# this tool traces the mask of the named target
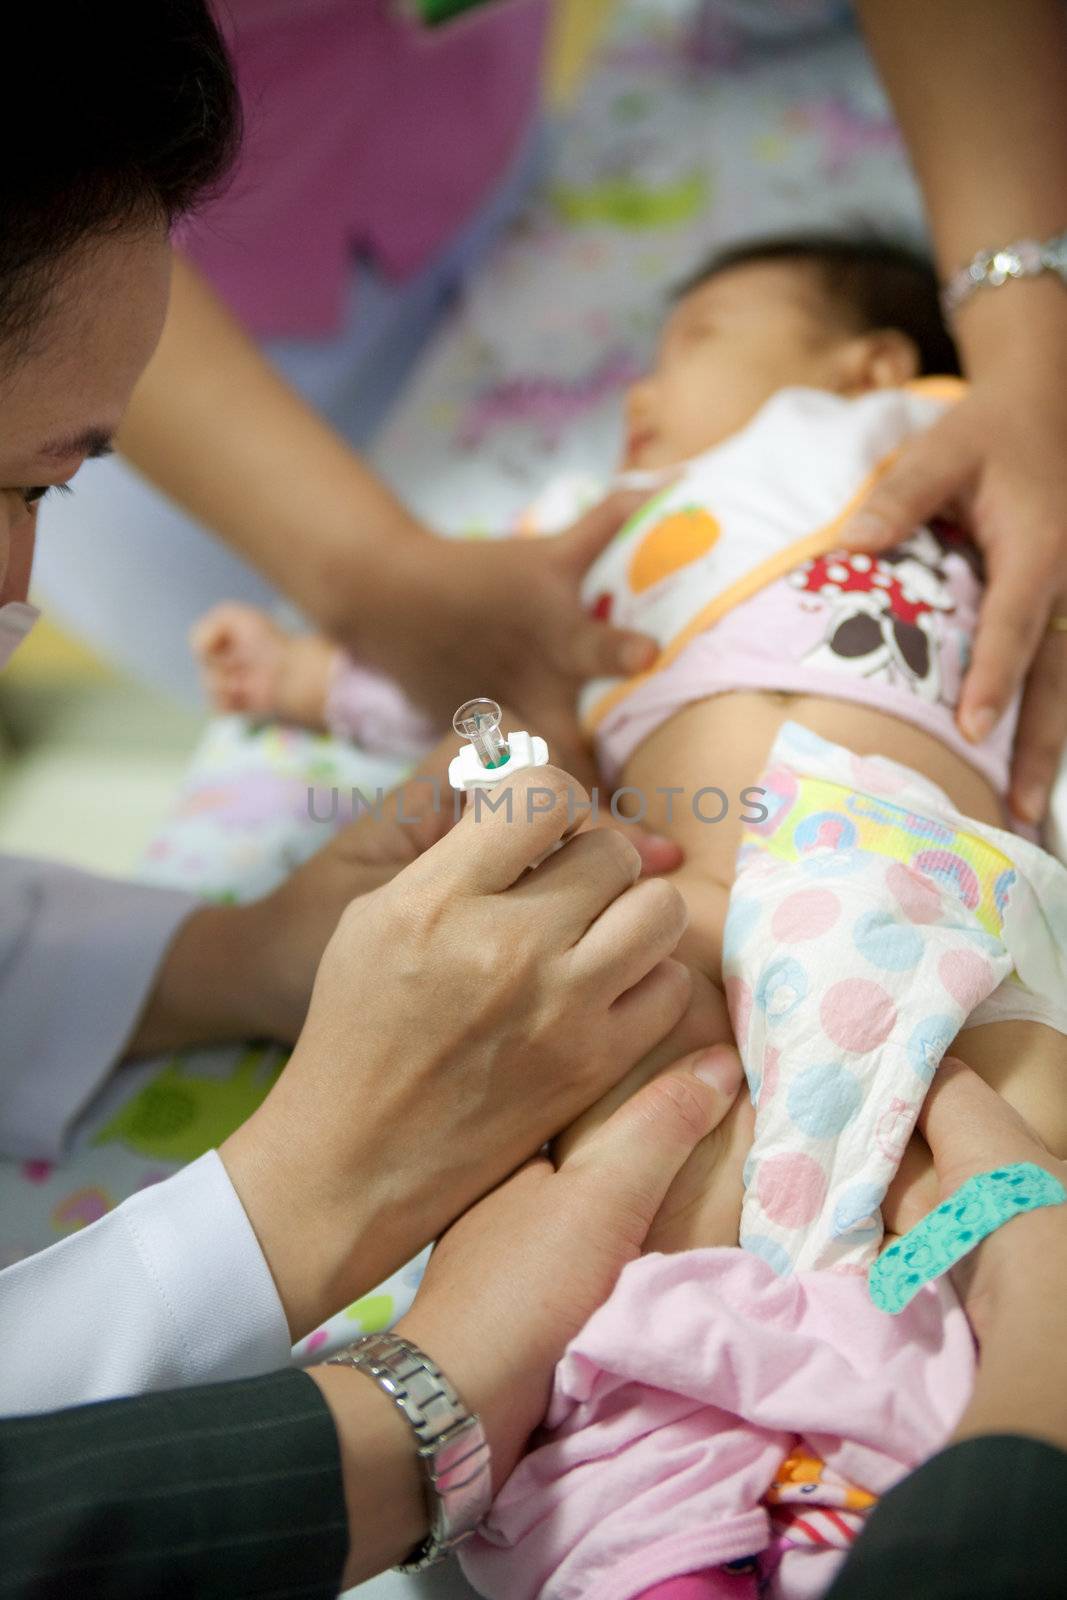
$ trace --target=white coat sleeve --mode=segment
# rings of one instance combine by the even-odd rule
[[[292,1344],[280,1299],[250,1223],[217,1152],[211,1151],[166,1181],[139,1192],[96,1223],[0,1273],[0,1415],[56,1409],[105,1398],[262,1374],[288,1364]]]
[[[70,1127],[117,1062],[151,990],[156,973],[181,923],[199,903],[196,897],[176,891],[110,879],[40,860],[0,856],[0,1156],[58,1158]]]

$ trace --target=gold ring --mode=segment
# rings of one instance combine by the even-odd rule
[[[1052,615],[1047,623],[1046,632],[1051,633],[1067,633],[1067,615]]]

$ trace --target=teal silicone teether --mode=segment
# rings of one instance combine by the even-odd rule
[[[988,1236],[1011,1218],[1039,1208],[1067,1202],[1067,1191],[1051,1173],[1034,1163],[1024,1162],[982,1173],[966,1181],[958,1191],[880,1255],[868,1272],[869,1295],[877,1307],[893,1314],[901,1312],[924,1284],[940,1277]]]

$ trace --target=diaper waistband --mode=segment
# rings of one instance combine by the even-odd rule
[[[963,816],[939,787],[911,769],[882,757],[860,757],[793,722],[781,727],[761,780],[768,817],[746,827],[741,849],[756,847],[786,859],[815,859],[823,852],[873,848],[956,894],[988,932],[1008,946],[1020,981],[1035,993],[1053,996],[1067,992],[1067,871],[1043,850],[1018,836]]]

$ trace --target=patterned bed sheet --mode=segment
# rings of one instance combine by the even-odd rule
[[[608,477],[620,442],[619,394],[647,363],[669,290],[715,246],[742,236],[818,224],[863,224],[918,234],[920,207],[885,100],[842,5],[822,0],[713,0],[623,0],[578,103],[559,132],[544,185],[434,343],[373,453],[379,468],[423,518],[446,533],[485,538],[506,531],[550,477],[580,474],[594,482]],[[350,815],[352,785],[368,794],[400,777],[401,769],[349,746],[296,731],[223,719],[210,724],[166,823],[148,851],[142,876],[221,898],[246,899],[262,892],[325,841],[329,828]],[[8,1264],[96,1220],[114,1205],[215,1145],[258,1104],[284,1063],[280,1049],[256,1047],[193,1051],[120,1071],[81,1122],[68,1160],[0,1165],[0,1264]],[[419,1260],[300,1343],[295,1355],[303,1361],[397,1318],[408,1304],[422,1270]],[[422,1584],[385,1578],[359,1591],[364,1597],[468,1592],[447,1576]]]

